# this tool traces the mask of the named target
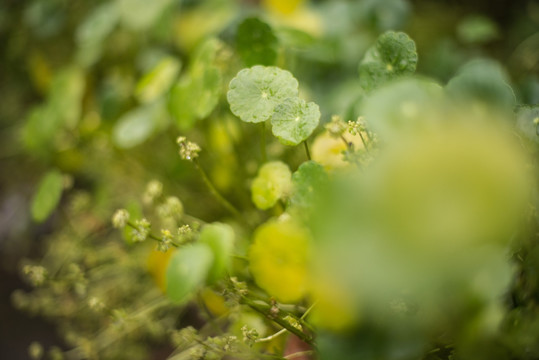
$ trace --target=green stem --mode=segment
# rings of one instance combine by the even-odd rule
[[[164,240],[150,232],[148,235],[148,237],[156,241],[161,242]],[[134,229],[138,231],[140,231],[139,226],[138,228],[135,224],[128,220],[127,225]],[[175,247],[179,247],[178,243],[172,242],[171,241],[171,245]]]
[[[303,142],[304,145],[308,161],[309,160],[311,160],[311,157],[308,145],[306,141]]]
[[[196,158],[192,161],[199,172],[204,182],[214,197],[219,201],[221,205],[225,208],[231,213],[240,219],[244,220],[240,212],[227,200],[222,196],[213,184],[205,172],[200,165]]]
[[[264,338],[257,339],[255,342],[265,342],[270,341],[283,334],[286,333],[287,330],[288,329],[284,328],[279,331],[275,333]],[[315,307],[316,303],[313,303],[304,313],[300,318],[299,320],[304,324],[306,323],[303,321],[313,308]]]
[[[352,144],[349,144],[351,143],[347,141],[345,137],[341,134],[340,137],[342,141],[343,141],[345,145],[349,150],[353,150],[352,148]]]
[[[261,148],[262,162],[265,163],[267,162],[266,143],[266,126],[265,121],[261,123],[261,139],[260,146]]]
[[[278,324],[305,342],[311,345],[314,345],[314,340],[312,335],[305,333],[299,329],[294,327],[282,318],[271,313],[271,306],[267,304],[261,304],[257,303],[243,295],[241,299],[244,304],[248,306],[252,309]]]
[[[370,152],[368,148],[367,144],[363,136],[361,131],[358,132],[359,134],[365,149],[368,154]]]

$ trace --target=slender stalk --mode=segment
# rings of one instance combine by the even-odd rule
[[[156,241],[161,242],[163,241],[163,239],[152,233],[148,233],[148,237]],[[134,229],[139,231],[140,229],[135,224],[128,220],[127,225],[130,227]],[[179,247],[178,243],[172,242],[170,244],[175,247]]]
[[[351,150],[351,146],[350,142],[347,141],[345,137],[341,134],[340,137],[341,140],[343,141],[347,148]]]
[[[303,142],[305,149],[306,155],[308,160],[311,160],[311,157],[308,145],[306,141]]]
[[[263,315],[267,318],[273,321],[281,326],[305,342],[312,345],[314,344],[314,340],[312,336],[303,332],[299,329],[294,327],[281,317],[273,315],[270,310],[272,306],[265,304],[259,304],[248,298],[249,297],[242,296],[242,302],[249,307]]]
[[[260,143],[262,159],[262,162],[265,163],[267,162],[266,143],[266,123],[265,121],[261,123],[261,139]]]
[[[287,332],[288,330],[285,328],[284,328],[279,331],[275,333],[264,338],[257,339],[255,342],[265,342],[270,341],[279,336]],[[313,303],[304,313],[300,318],[300,321],[305,319],[305,318],[315,306],[316,304],[317,303]]]
[[[358,131],[359,134],[365,149],[367,152],[368,153],[370,152],[368,148],[367,144],[363,136],[362,131]]]
[[[244,220],[240,212],[227,200],[223,197],[213,184],[205,172],[200,165],[196,158],[192,161],[199,172],[204,182],[214,197],[219,201],[221,205],[238,218]]]

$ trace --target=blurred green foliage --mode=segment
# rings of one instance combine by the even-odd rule
[[[312,358],[315,349],[320,359],[534,359],[538,357],[539,311],[539,254],[536,207],[539,81],[539,7],[532,1],[501,5],[393,0],[330,1],[130,0],[74,1],[60,0],[6,1],[0,3],[0,156],[1,166],[0,249],[3,267],[22,276],[31,288],[12,293],[13,306],[52,320],[65,342],[45,350],[35,343],[29,348],[33,358],[70,359],[175,359],[262,358]],[[200,146],[192,162],[181,161],[175,139],[183,134]],[[128,209],[123,231],[113,232],[110,219],[118,207]],[[301,354],[292,346],[298,337],[309,343]],[[272,335],[286,328],[286,336]]]

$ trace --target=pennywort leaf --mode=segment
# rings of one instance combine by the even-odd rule
[[[297,145],[309,137],[318,125],[320,117],[319,106],[312,102],[307,103],[301,99],[296,97],[286,99],[280,104],[276,106],[271,121],[273,134],[285,145]]]
[[[257,18],[246,18],[238,27],[236,38],[236,45],[239,55],[247,66],[259,65],[270,65],[274,64],[277,57],[277,47],[278,41],[270,26]]]
[[[62,194],[63,186],[63,177],[61,173],[55,170],[49,172],[43,177],[38,186],[38,188],[32,200],[31,210],[32,218],[37,222],[42,222],[46,220],[59,203]]]
[[[395,140],[409,132],[415,133],[431,126],[443,118],[433,113],[441,107],[443,96],[443,88],[438,84],[427,79],[405,78],[397,80],[375,90],[367,95],[360,104],[361,111],[370,129],[376,133],[385,141]]]
[[[465,102],[478,102],[504,109],[511,112],[516,102],[516,98],[510,85],[508,76],[499,63],[492,60],[481,59],[477,59],[469,62],[462,67],[457,75],[448,82],[446,89],[449,95],[457,100]]]
[[[401,76],[413,74],[416,68],[418,58],[414,41],[406,33],[389,31],[380,36],[372,47],[368,49],[366,54],[359,66],[360,84],[365,90],[369,91],[388,81]]]
[[[290,72],[275,67],[257,66],[241,70],[237,75],[230,83],[227,98],[232,112],[244,122],[258,123],[268,120],[272,115],[275,107],[287,98],[298,96],[298,82]]]
[[[297,171],[292,176],[293,191],[291,198],[291,204],[303,208],[310,208],[315,202],[315,197],[322,187],[330,181],[327,173],[322,165],[314,161],[307,161],[300,165]]]

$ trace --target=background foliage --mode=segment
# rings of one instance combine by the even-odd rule
[[[199,330],[210,317],[219,317],[225,310],[218,291],[205,290],[196,301],[202,307],[178,307],[164,298],[166,261],[169,254],[154,251],[155,243],[134,244],[130,229],[121,234],[112,229],[110,218],[117,208],[127,208],[133,220],[148,217],[155,231],[172,224],[198,226],[217,221],[228,223],[200,234],[204,246],[191,247],[184,259],[209,259],[213,253],[226,253],[227,245],[211,239],[233,230],[240,251],[247,252],[253,227],[281,213],[279,199],[305,182],[325,183],[325,172],[312,163],[305,163],[304,149],[285,145],[302,143],[312,129],[288,138],[280,134],[278,115],[269,121],[278,129],[245,123],[261,120],[244,114],[227,93],[230,81],[241,69],[255,65],[277,66],[290,72],[300,84],[276,85],[277,92],[290,88],[296,102],[307,101],[309,123],[314,127],[317,103],[322,126],[335,114],[352,121],[360,115],[390,117],[405,92],[424,106],[435,91],[414,83],[374,93],[363,107],[364,95],[397,75],[416,73],[440,82],[454,99],[478,99],[498,107],[500,112],[516,110],[517,126],[529,152],[535,155],[537,142],[536,119],[539,99],[539,8],[534,1],[497,2],[374,0],[350,1],[191,1],[155,0],[67,1],[63,0],[7,1],[0,3],[0,136],[1,185],[0,230],[2,314],[0,353],[1,358],[24,358],[32,341],[42,341],[46,355],[57,359],[64,350],[68,357],[115,358],[163,358],[214,333],[206,328],[199,334],[178,331],[190,324]],[[459,339],[463,354],[453,352],[453,342],[441,336],[423,356],[428,359],[465,358],[537,358],[539,255],[535,233],[536,219],[534,202],[529,231],[519,234],[512,246],[514,273],[501,309],[492,308]],[[362,355],[380,358],[405,358],[416,350],[408,323],[395,320],[392,334],[369,323],[345,335],[322,331],[318,341],[321,358],[345,359]],[[343,148],[324,141],[320,125],[311,144],[312,157],[330,168],[344,163],[339,156],[323,158],[332,151],[338,155]],[[233,329],[230,333],[256,340],[253,329],[266,333],[274,327],[250,312],[236,314],[232,324],[248,324],[250,330]],[[179,160],[176,136],[186,135],[203,149],[197,164]],[[216,200],[200,178],[197,167],[205,168],[215,187],[241,211],[241,219]],[[309,191],[296,191],[288,201],[299,208],[310,208]],[[483,337],[485,325],[503,315],[502,333]],[[254,349],[272,352],[293,347],[280,338],[266,346],[256,345]],[[275,173],[292,180],[269,193],[266,184]],[[390,139],[398,123],[385,128],[373,126],[371,130]],[[250,277],[239,257],[230,264],[239,276]],[[281,160],[267,176],[259,166],[267,160]],[[393,51],[395,35],[409,45],[400,53]],[[170,297],[179,299],[197,286],[187,284]],[[202,263],[199,274],[189,273],[184,280],[209,277]],[[281,106],[276,113],[286,118],[295,106]],[[330,309],[337,328],[344,324],[336,309]],[[231,339],[215,336],[214,345],[225,347]],[[258,200],[251,197],[252,185],[265,196]],[[290,241],[302,253],[301,235]],[[31,345],[29,351],[39,358],[41,345]],[[295,302],[299,295],[286,293],[281,298]],[[260,151],[261,133],[267,142],[264,151]],[[190,234],[184,233],[181,241],[191,242]],[[360,139],[354,139],[356,149],[361,148]],[[368,162],[368,156],[353,161]],[[329,292],[341,298],[334,288]],[[354,318],[349,312],[341,318]],[[270,220],[265,231],[272,231]]]

